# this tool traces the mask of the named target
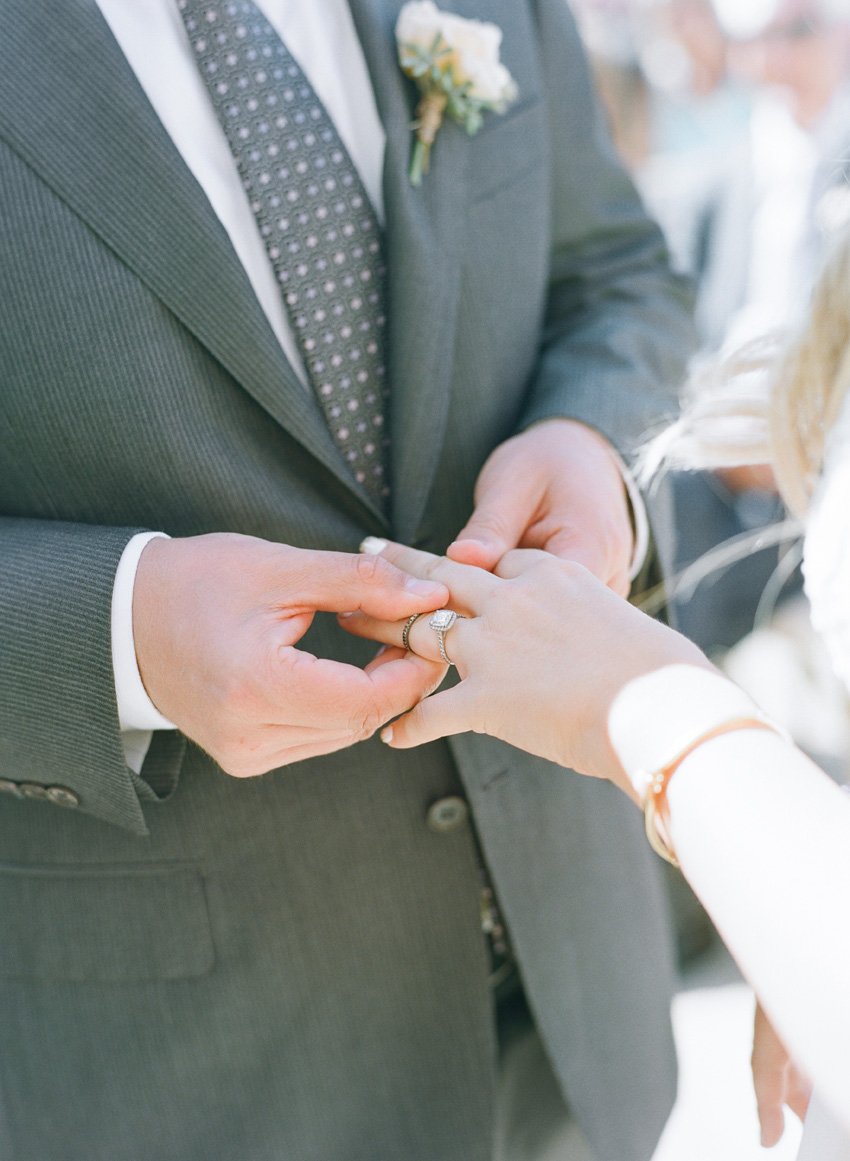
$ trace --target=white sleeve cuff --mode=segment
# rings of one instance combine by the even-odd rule
[[[143,550],[152,539],[159,537],[167,538],[162,532],[139,533],[129,541],[120,559],[114,581],[111,611],[111,628],[112,660],[119,721],[122,734],[159,729],[174,729],[174,725],[159,712],[147,694],[137,664],[133,631],[132,606],[134,585],[139,561]]]
[[[639,796],[645,792],[649,775],[663,767],[703,734],[731,720],[752,718],[768,722],[767,718],[747,693],[718,671],[695,665],[678,663],[668,665],[628,681],[613,701],[608,718],[608,732],[613,747],[629,779]]]

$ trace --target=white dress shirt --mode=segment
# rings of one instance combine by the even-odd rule
[[[98,0],[99,8],[161,122],[206,195],[228,235],[263,310],[289,361],[307,384],[303,365],[275,277],[227,142],[198,69],[175,0]],[[381,180],[385,139],[367,69],[346,0],[326,0],[314,6],[297,0],[254,0],[295,56],[332,118],[356,166],[380,219],[383,215]],[[120,722],[128,764],[138,772],[150,741],[150,730],[174,727],[158,712],[145,691],[136,661],[132,629],[132,595],[137,565],[143,549],[155,533],[133,537],[123,554],[116,574],[112,606],[112,653]]]
[[[98,0],[99,7],[161,122],[206,195],[228,235],[260,303],[288,359],[303,375],[303,368],[278,285],[226,139],[197,66],[175,0]],[[298,0],[255,0],[299,63],[331,117],[362,178],[366,190],[381,219],[383,214],[381,182],[385,136],[376,108],[371,83],[346,0],[326,0],[314,5]]]
[[[192,54],[190,43],[174,0],[97,0],[100,10],[155,111],[225,229],[283,351],[306,385],[304,370],[280,291],[225,137]],[[255,0],[302,68],[329,113],[356,166],[379,218],[383,221],[382,174],[385,138],[367,68],[346,0],[326,0],[314,5],[298,0]],[[132,630],[132,596],[136,571],[142,550],[156,532],[136,536],[128,545],[117,569],[112,606],[112,653],[120,723],[128,765],[139,772],[153,729],[174,728],[158,711],[146,693],[137,665]],[[634,576],[645,554],[649,536],[644,505],[624,464],[622,468],[635,516]]]

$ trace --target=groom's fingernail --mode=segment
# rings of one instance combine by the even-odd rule
[[[493,547],[491,543],[479,537],[463,537],[454,541],[449,545],[449,549],[462,545],[473,545],[485,551],[491,551]]]
[[[387,545],[388,542],[384,539],[369,536],[362,541],[359,547],[359,552],[370,555],[379,555]]]
[[[410,576],[405,582],[404,588],[409,592],[421,596],[433,597],[438,600],[443,600],[446,589],[441,583],[418,579]]]
[[[393,730],[392,726],[386,726],[380,733],[381,740],[386,744],[391,744],[393,737]]]

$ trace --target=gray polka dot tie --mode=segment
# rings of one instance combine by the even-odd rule
[[[384,265],[379,224],[357,171],[330,118],[303,73],[268,21],[250,0],[177,0],[193,51],[230,146],[281,290],[303,361],[335,441],[356,480],[384,510],[389,496],[386,413]]]

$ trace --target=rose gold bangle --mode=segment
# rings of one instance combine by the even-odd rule
[[[784,737],[782,729],[765,718],[745,717],[724,722],[704,732],[694,739],[671,760],[651,773],[638,772],[636,779],[645,780],[646,787],[641,803],[644,814],[646,837],[653,850],[660,856],[675,867],[680,867],[669,836],[669,806],[666,795],[670,780],[683,761],[698,748],[714,738],[730,732],[748,729],[765,729]]]

